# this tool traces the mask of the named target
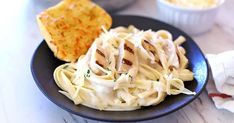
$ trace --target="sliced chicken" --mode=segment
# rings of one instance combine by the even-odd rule
[[[132,67],[134,60],[135,56],[134,58],[135,52],[135,48],[134,44],[129,41],[126,40],[122,42],[121,43],[119,47],[119,56],[117,64],[117,69],[119,73],[123,73],[126,72]]]
[[[105,51],[102,47],[95,45],[97,46],[93,47],[92,52],[90,63],[90,67],[93,72],[100,75],[104,72],[103,71],[102,69],[106,69],[108,66],[108,60],[107,60]]]
[[[157,53],[156,52],[154,46],[147,41],[145,40],[143,40],[142,43],[142,45],[147,51],[152,53],[153,54]]]
[[[155,62],[159,62],[159,57],[158,59],[157,53],[155,47],[151,44],[149,44],[151,43],[145,40],[143,40],[142,43],[143,48],[148,52],[149,55],[150,53],[150,58],[151,60],[155,60]]]
[[[163,70],[167,70],[168,69],[168,65],[167,56],[165,52],[161,46],[160,45],[156,45],[157,52],[160,60],[160,61],[157,63],[165,69]]]
[[[166,43],[166,44],[163,49],[164,49],[165,52],[168,57],[167,60],[168,58],[168,63],[169,67],[172,67],[179,68],[179,61],[178,57],[176,53],[176,49],[174,43],[172,41],[166,40],[165,39]]]

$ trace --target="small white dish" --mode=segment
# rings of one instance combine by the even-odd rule
[[[196,8],[187,8],[176,5],[175,5],[164,0],[156,0],[157,2],[157,13],[158,19],[162,21],[170,24],[176,26],[176,27],[181,29],[187,33],[191,35],[196,35],[201,34],[207,31],[213,26],[215,22],[215,18],[217,14],[220,7],[221,6],[222,6],[225,1],[226,0],[219,0],[216,6],[213,7],[200,9]]]

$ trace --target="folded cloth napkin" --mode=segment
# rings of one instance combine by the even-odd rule
[[[230,111],[234,113],[234,50],[232,51],[228,51],[218,54],[207,54],[206,56],[210,65],[212,72],[214,80],[214,83],[213,81],[209,81],[206,87],[207,91],[209,95],[212,99],[214,101],[215,105],[218,109],[225,109]]]

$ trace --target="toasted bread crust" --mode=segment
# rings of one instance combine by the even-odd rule
[[[92,43],[99,35],[101,32],[101,26],[105,26],[108,30],[111,26],[112,22],[111,18],[102,8],[88,0],[64,0],[55,6],[48,9],[41,13],[37,17],[37,21],[43,35],[49,47],[54,53],[56,57],[64,61],[70,62],[74,62],[78,59],[80,55],[85,54]]]

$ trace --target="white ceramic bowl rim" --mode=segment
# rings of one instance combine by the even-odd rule
[[[217,5],[213,7],[199,9],[197,8],[189,8],[183,7],[176,5],[170,3],[165,0],[156,0],[166,5],[175,9],[177,9],[187,11],[207,11],[215,9],[219,7],[225,3],[225,0],[220,0],[218,1],[218,5]]]

